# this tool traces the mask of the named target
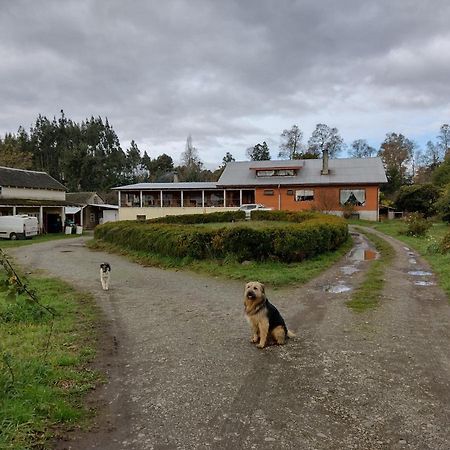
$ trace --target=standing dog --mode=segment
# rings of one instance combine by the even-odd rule
[[[251,326],[252,332],[252,336],[251,343],[258,343],[257,348],[264,348],[271,340],[279,345],[283,345],[288,337],[295,337],[294,333],[288,330],[284,320],[276,307],[269,302],[265,294],[265,288],[263,284],[258,282],[250,282],[246,284],[244,292],[244,299],[245,315],[247,320]]]
[[[110,264],[105,262],[100,265],[100,278],[103,290],[109,290],[110,278],[111,268]]]

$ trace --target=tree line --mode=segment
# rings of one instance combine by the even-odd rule
[[[176,167],[172,158],[164,152],[152,159],[146,151],[142,153],[133,139],[128,149],[123,150],[113,127],[106,118],[92,117],[78,123],[66,117],[62,110],[60,116],[51,120],[40,114],[27,132],[21,125],[16,133],[7,133],[0,141],[0,165],[14,168],[45,171],[68,188],[69,191],[105,191],[115,186],[144,182],[171,182],[176,175],[180,181],[215,181],[221,173],[220,167],[216,172],[205,169],[196,149],[192,144],[192,138],[188,137],[185,150],[182,154],[182,164]]]
[[[181,155],[181,164],[176,167],[172,158],[164,152],[152,159],[145,150],[143,154],[134,141],[123,151],[116,133],[107,118],[91,117],[79,123],[67,118],[62,110],[59,117],[51,120],[40,114],[27,132],[21,125],[16,133],[7,133],[0,141],[0,165],[10,167],[45,171],[63,184],[71,191],[105,191],[114,186],[145,182],[202,181],[217,181],[227,163],[235,160],[230,151],[225,154],[219,167],[216,171],[206,170],[198,152],[193,144],[192,137],[188,136],[184,150]],[[337,128],[318,123],[307,142],[303,143],[304,133],[295,123],[291,128],[281,131],[278,155],[280,159],[297,159],[320,158],[326,150],[332,159],[346,150],[351,157],[360,158],[380,156],[385,166],[388,183],[381,188],[386,198],[394,199],[401,187],[415,183],[432,183],[442,187],[450,182],[450,127],[447,123],[441,126],[435,141],[429,141],[424,149],[402,134],[393,132],[387,133],[378,150],[369,145],[365,139],[356,139],[347,147]],[[250,160],[271,160],[271,153],[266,141],[247,148],[247,155]]]

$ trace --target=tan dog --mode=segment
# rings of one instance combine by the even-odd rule
[[[287,329],[285,322],[276,307],[269,302],[265,294],[265,288],[263,284],[258,282],[248,282],[245,287],[244,294],[244,298],[245,316],[251,326],[252,332],[251,343],[258,343],[257,348],[264,348],[271,341],[279,345],[283,345],[288,337],[295,337],[294,333]]]

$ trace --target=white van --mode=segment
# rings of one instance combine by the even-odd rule
[[[21,238],[30,238],[38,234],[38,221],[36,217],[25,215],[16,215],[12,216],[0,216],[0,238],[15,240]]]

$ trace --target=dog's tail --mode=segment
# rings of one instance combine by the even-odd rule
[[[296,337],[296,334],[292,332],[292,331],[288,329],[287,331],[287,335],[289,338],[293,338]]]

